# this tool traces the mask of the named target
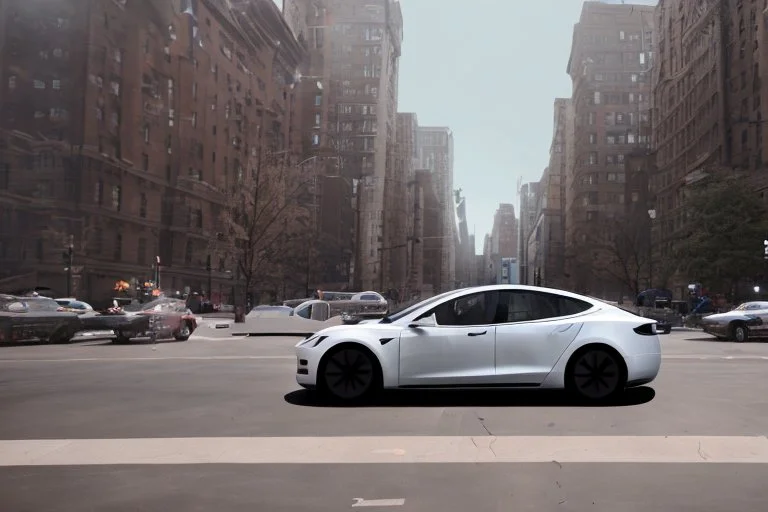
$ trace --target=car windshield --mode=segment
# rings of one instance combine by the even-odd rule
[[[29,311],[45,311],[49,312],[58,310],[60,306],[56,301],[52,299],[40,298],[26,298],[23,300],[27,303]]]
[[[435,296],[400,310],[382,319],[379,323],[390,323],[398,320],[408,315],[419,308],[435,303],[447,296],[462,290],[454,290]]]
[[[748,302],[740,305],[733,310],[737,311],[752,310],[757,310],[768,309],[768,302]]]

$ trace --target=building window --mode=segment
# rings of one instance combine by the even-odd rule
[[[94,196],[94,203],[98,205],[103,205],[103,182],[100,180],[95,183]]]
[[[55,79],[53,80],[52,81],[52,88],[55,90],[60,90],[61,88],[61,80]]]
[[[121,186],[117,185],[112,187],[112,206],[114,210],[119,212],[121,209],[122,195],[122,191]]]
[[[37,80],[37,79],[33,81],[33,87],[36,89],[41,89],[41,90],[46,88],[45,83],[43,80]]]
[[[588,123],[591,127],[592,126],[596,124],[596,113],[594,112],[589,112],[588,115]]]
[[[321,114],[317,113],[316,115],[315,113],[315,121],[314,126],[316,127],[320,127],[321,125]]]
[[[148,154],[144,153],[142,155],[142,168],[145,172],[149,170],[149,158]]]
[[[607,181],[610,182],[616,182],[617,180],[617,174],[613,172],[609,172],[607,175]]]
[[[115,237],[114,253],[113,257],[115,261],[121,261],[123,249],[123,238],[121,233],[117,233]]]
[[[193,111],[191,119],[192,127],[195,128],[197,127],[197,113]]]
[[[623,31],[619,31],[619,39],[620,41],[624,41],[626,37],[625,32]]]
[[[17,78],[14,74],[8,78],[8,87],[10,90],[14,90],[16,88],[17,84]]]
[[[193,259],[194,249],[193,242],[188,240],[186,245],[185,252],[185,264],[189,265],[191,264]]]
[[[589,143],[592,144],[597,144],[597,134],[595,133],[590,133],[589,136]]]
[[[322,95],[316,95],[315,98],[315,106],[321,106],[322,102]]]
[[[320,143],[320,138],[319,134],[313,134],[312,137],[312,145],[314,146],[318,146]]]
[[[140,265],[145,265],[147,260],[146,259],[146,254],[147,252],[146,247],[147,243],[145,238],[139,238],[137,242],[137,263]]]
[[[594,104],[596,105],[601,103],[601,95],[600,91],[594,91],[593,100]]]
[[[149,143],[150,135],[150,129],[149,125],[144,125],[143,130],[143,135],[144,141],[145,143]]]
[[[632,192],[631,195],[631,200],[634,204],[635,203],[639,201],[639,193],[637,192]]]
[[[598,161],[598,156],[597,152],[590,152],[588,156],[588,164],[591,165],[597,165]]]
[[[145,193],[141,193],[140,196],[139,212],[139,216],[142,218],[146,218],[147,216],[147,197]]]
[[[627,136],[627,143],[632,144],[634,144],[636,141],[635,134],[633,133],[628,133]]]

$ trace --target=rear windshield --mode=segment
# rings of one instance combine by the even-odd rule
[[[48,312],[53,311],[57,311],[60,306],[55,300],[49,299],[39,298],[31,299],[28,298],[24,300],[27,303],[29,311],[43,311]]]

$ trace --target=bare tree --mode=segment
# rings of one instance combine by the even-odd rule
[[[258,288],[275,292],[280,289],[286,273],[291,271],[287,264],[292,258],[284,252],[291,250],[294,241],[306,235],[308,191],[311,180],[298,175],[294,168],[279,163],[267,165],[251,172],[242,173],[231,191],[220,215],[217,236],[211,243],[210,252],[218,257],[231,261],[245,289],[235,297],[236,305],[243,306],[247,294]]]
[[[597,234],[588,240],[588,244],[592,249],[593,265],[598,276],[602,276],[621,284],[629,290],[636,296],[641,292],[644,282],[651,286],[650,281],[651,256],[650,247],[650,219],[639,217],[637,218],[628,217],[608,219],[601,223],[600,229],[593,231]]]

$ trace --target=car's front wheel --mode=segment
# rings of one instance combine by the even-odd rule
[[[619,355],[610,349],[599,347],[590,347],[574,355],[566,372],[566,387],[579,398],[591,401],[602,401],[614,398],[624,391],[626,380],[624,366]]]
[[[366,349],[360,346],[348,345],[341,345],[326,356],[318,374],[318,390],[327,397],[337,401],[346,402],[355,402],[368,398],[379,390],[381,379],[378,364],[373,355]]]
[[[746,325],[742,323],[735,323],[731,329],[732,337],[736,342],[741,343],[748,341],[749,335],[749,331]]]
[[[192,329],[189,322],[183,321],[178,331],[174,334],[174,338],[178,341],[187,341],[192,333]]]

